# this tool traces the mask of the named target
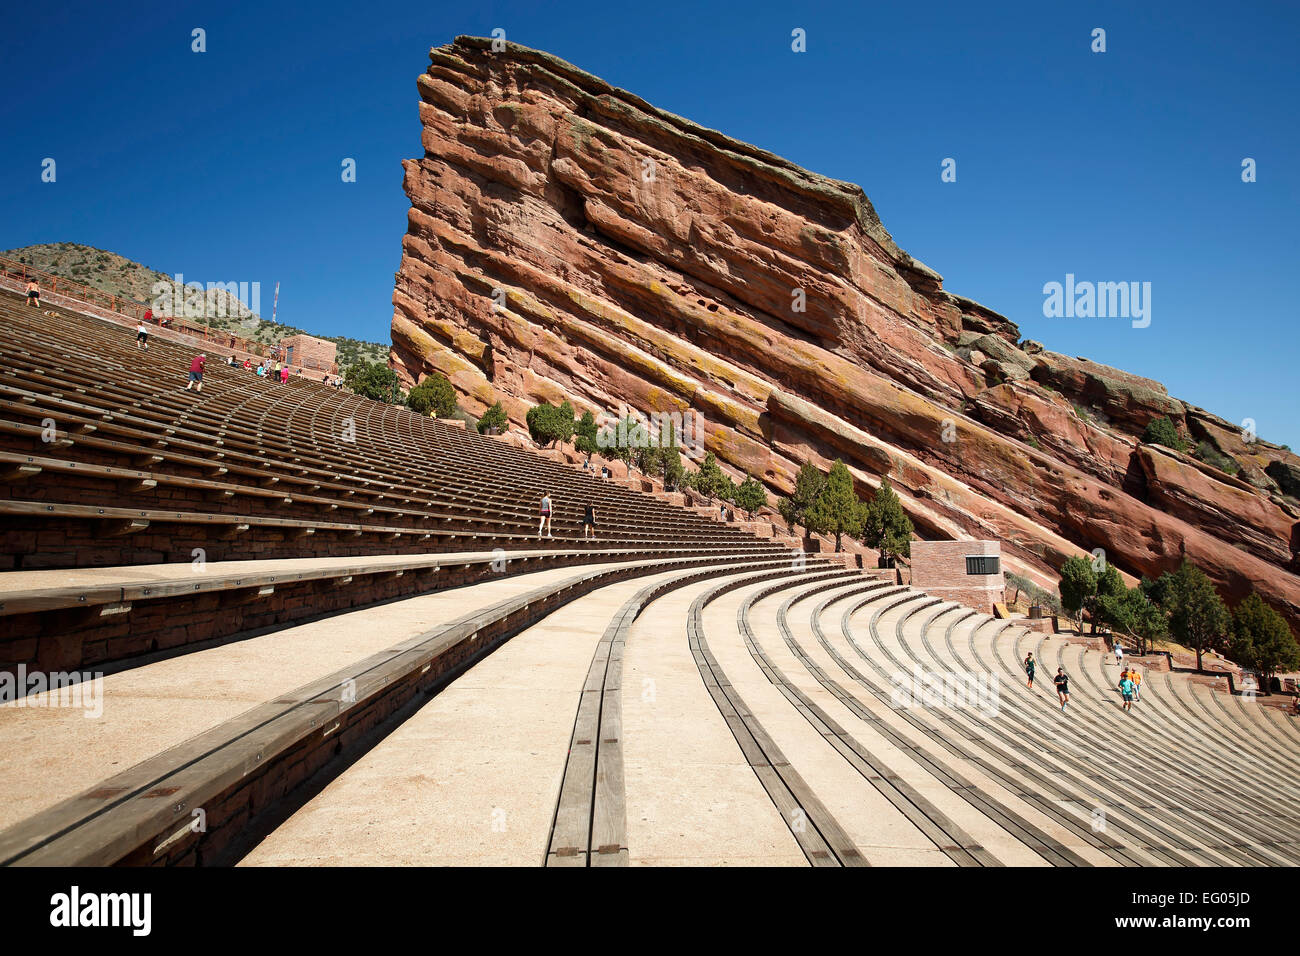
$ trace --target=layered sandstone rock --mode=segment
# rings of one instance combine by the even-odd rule
[[[888,473],[923,536],[998,537],[1008,558],[1045,575],[1068,555],[1100,547],[1129,574],[1159,574],[1186,556],[1205,569],[1234,603],[1254,588],[1295,622],[1300,621],[1294,515],[1274,473],[1290,484],[1300,458],[1262,442],[1231,448],[1230,425],[1171,398],[1159,383],[1021,341],[1016,325],[986,307],[943,290],[941,276],[897,248],[859,187],[810,173],[779,157],[674,116],[544,53],[511,44],[495,53],[487,39],[463,38],[430,52],[431,66],[418,80],[424,156],[403,164],[411,207],[394,297],[392,363],[408,386],[435,370],[448,376],[473,414],[500,399],[516,425],[536,402],[570,400],[578,409],[615,413],[623,403],[644,413],[697,411],[704,419],[706,444],[732,472],[756,475],[778,494],[789,490],[800,463],[844,460],[866,494]],[[1159,415],[1250,466],[1242,481],[1139,446],[1142,428]]]

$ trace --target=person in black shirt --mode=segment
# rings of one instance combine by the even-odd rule
[[[586,503],[585,512],[583,522],[583,528],[584,540],[587,540],[589,534],[593,540],[595,537],[595,514],[593,505],[590,503]]]
[[[1065,710],[1069,700],[1068,680],[1068,676],[1064,674],[1063,668],[1058,668],[1058,672],[1054,679],[1061,705],[1061,711]]]

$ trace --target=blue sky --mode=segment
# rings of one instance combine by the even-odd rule
[[[864,3],[343,3],[324,1],[292,10],[275,4],[28,5],[8,11],[0,70],[8,95],[0,105],[0,248],[55,241],[84,242],[199,281],[260,281],[266,315],[275,282],[281,282],[279,319],[315,331],[388,342],[392,288],[407,213],[399,162],[420,152],[415,81],[430,47],[502,27],[510,40],[550,51],[664,108],[780,154],[820,173],[861,184],[900,246],[944,275],[946,288],[1002,312],[1047,347],[1160,379],[1173,394],[1238,422],[1253,417],[1262,436],[1300,449],[1298,307],[1293,288],[1298,246],[1297,7],[1283,4],[1129,3],[888,4]],[[1151,325],[1135,330],[1127,319],[1044,318],[1042,286],[1069,273],[1081,280],[1151,282]],[[194,27],[206,30],[207,53],[190,52]],[[792,29],[806,30],[807,53],[790,51]],[[357,161],[357,183],[340,181],[345,156]],[[956,159],[957,182],[941,183],[941,161]],[[45,157],[57,160],[57,182],[40,182]],[[1257,182],[1242,183],[1241,162],[1257,162]],[[1106,30],[1106,53],[1089,49],[1097,26]]]

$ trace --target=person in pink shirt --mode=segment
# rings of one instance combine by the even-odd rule
[[[282,366],[280,370],[280,379],[282,383],[287,383],[289,376],[289,370],[287,366]]]
[[[201,393],[202,387],[202,377],[204,368],[206,361],[206,354],[200,354],[193,359],[190,367],[189,376],[189,380],[185,390],[189,390],[197,384],[197,391]]]

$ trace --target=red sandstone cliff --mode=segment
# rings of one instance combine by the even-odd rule
[[[866,494],[888,473],[924,537],[999,537],[1008,558],[1047,573],[1068,554],[1100,547],[1127,573],[1153,575],[1176,565],[1183,554],[1205,569],[1234,604],[1254,587],[1295,625],[1300,621],[1300,458],[1263,441],[1244,444],[1233,425],[1175,399],[1158,383],[1020,341],[1018,327],[985,307],[943,290],[940,276],[896,247],[860,187],[813,174],[765,151],[675,117],[552,56],[512,44],[494,54],[489,40],[463,37],[430,53],[431,66],[418,80],[424,157],[405,162],[405,189],[412,203],[394,297],[392,363],[408,386],[433,370],[447,375],[475,414],[499,398],[517,424],[531,403],[569,399],[580,410],[698,411],[706,421],[707,447],[736,472],[753,473],[778,493],[788,491],[800,462],[845,459]],[[1142,428],[1160,414],[1237,459],[1243,468],[1235,478],[1188,456],[1140,444]]]

